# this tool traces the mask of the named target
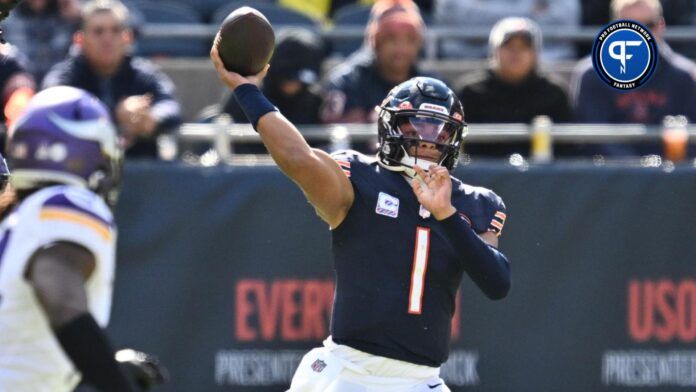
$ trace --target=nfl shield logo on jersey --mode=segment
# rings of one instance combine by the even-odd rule
[[[325,362],[319,358],[312,363],[311,367],[313,371],[318,373],[323,371],[326,366],[327,366]]]

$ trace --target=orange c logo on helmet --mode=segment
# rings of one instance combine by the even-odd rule
[[[462,121],[463,119],[462,115],[460,113],[456,112],[451,116],[455,119],[459,121]]]
[[[409,109],[413,109],[413,105],[408,101],[404,101],[398,105],[398,109],[405,110]]]

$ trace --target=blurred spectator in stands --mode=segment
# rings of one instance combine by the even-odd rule
[[[324,105],[321,112],[321,119],[327,123],[359,123],[376,121],[377,114],[374,109],[394,86],[415,76],[424,75],[416,66],[418,55],[423,43],[424,24],[417,6],[410,0],[378,0],[372,8],[370,20],[366,28],[364,47],[330,72],[324,91]]]
[[[77,53],[52,68],[43,82],[43,88],[58,85],[69,85],[84,89],[96,95],[111,109],[113,116],[121,131],[127,146],[126,155],[132,157],[156,157],[157,152],[155,138],[159,133],[171,131],[181,124],[179,103],[173,98],[174,86],[170,79],[146,59],[131,56],[129,52],[133,37],[128,25],[128,9],[117,0],[94,0],[84,5],[80,30],[75,33],[74,41],[79,49]]]
[[[696,121],[696,66],[689,60],[673,51],[662,38],[665,28],[665,22],[662,16],[662,9],[659,0],[613,0],[611,4],[614,19],[626,19],[635,20],[647,26],[652,32],[658,43],[659,58],[657,68],[650,81],[639,89],[627,91],[617,91],[606,85],[598,78],[593,69],[590,58],[582,59],[574,71],[571,86],[571,94],[574,100],[576,121],[588,123],[631,123],[660,124],[666,115],[686,115],[690,121]]]
[[[490,65],[487,69],[462,77],[455,87],[464,107],[466,121],[470,123],[532,123],[536,116],[544,115],[550,117],[553,122],[570,122],[571,112],[567,95],[558,82],[540,73],[538,69],[538,57],[542,47],[542,36],[538,25],[529,18],[510,17],[500,20],[492,29],[489,37]],[[525,142],[505,142],[501,143],[466,143],[463,150],[472,155],[484,155],[490,157],[501,157],[516,153],[528,154],[529,145]]]
[[[0,103],[2,107],[0,114],[0,120],[8,126],[19,116],[30,99],[33,95],[36,89],[35,82],[31,74],[26,69],[26,60],[20,52],[13,46],[8,44],[0,45]]]
[[[3,23],[4,35],[7,41],[16,46],[28,59],[28,69],[33,75],[37,81],[41,81],[43,77],[53,65],[63,60],[67,54],[71,44],[71,38],[77,27],[80,17],[80,5],[79,0],[24,0],[10,15]]]
[[[694,21],[696,10],[696,3],[692,0],[662,0],[661,3],[663,10],[663,16],[667,25],[691,25]],[[582,24],[588,26],[602,26],[608,24],[611,19],[611,9],[610,2],[605,0],[582,0]]]
[[[580,0],[439,0],[435,2],[434,21],[438,26],[446,26],[464,31],[477,28],[489,30],[499,19],[510,16],[527,17],[539,23],[543,28],[570,29],[578,27],[580,22]],[[485,58],[487,54],[487,48],[485,43],[452,38],[443,40],[441,47],[441,53],[442,57],[471,58]],[[542,55],[542,60],[575,59],[575,49],[572,42],[553,42],[545,45]]]
[[[465,110],[467,122],[490,123],[530,123],[537,115],[547,115],[555,122],[568,122],[572,118],[567,95],[557,82],[541,74],[538,70],[538,54],[541,49],[541,31],[536,23],[527,18],[511,17],[499,21],[492,29],[489,37],[490,57],[490,65],[488,69],[463,77],[456,87]]]
[[[696,18],[696,1],[692,0],[661,0],[663,14],[666,24],[671,26],[678,25],[692,25]],[[582,0],[582,25],[587,26],[603,26],[609,23],[611,19],[610,1],[604,0]],[[689,42],[674,45],[677,51],[681,51],[693,58],[696,53],[696,44]],[[592,46],[591,42],[578,43],[579,50],[579,54],[584,57],[590,53]]]
[[[325,56],[325,47],[320,37],[310,30],[297,28],[287,30],[279,35],[268,73],[263,83],[262,89],[267,98],[292,122],[296,124],[319,124],[319,111],[322,101],[318,88],[318,79],[322,62]],[[230,94],[221,110],[231,116],[234,123],[249,123],[234,95]]]

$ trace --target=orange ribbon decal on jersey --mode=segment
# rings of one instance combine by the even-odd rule
[[[109,242],[112,238],[112,233],[107,225],[88,215],[63,208],[43,208],[40,214],[40,220],[60,220],[75,223],[79,225],[85,226],[97,232],[102,239]]]

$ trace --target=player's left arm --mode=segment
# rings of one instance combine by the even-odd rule
[[[85,280],[90,276],[95,268],[95,260],[91,253],[83,247],[67,242],[58,242],[40,249],[34,253],[25,272],[25,276],[33,288],[39,302],[52,328],[58,328],[80,315],[88,312],[88,302],[84,284]]]
[[[432,165],[427,173],[422,168],[415,166],[415,170],[418,176],[412,182],[412,188],[418,200],[442,225],[447,236],[462,262],[467,273],[482,291],[491,299],[503,299],[507,294],[510,287],[510,269],[508,261],[504,254],[497,249],[498,243],[498,236],[493,232],[487,232],[479,235],[460,217],[456,209],[451,203],[452,183],[447,169],[441,166]]]
[[[489,231],[482,233],[478,234],[478,235],[484,242],[493,247],[498,248],[499,238],[497,234],[491,231]]]
[[[145,390],[164,381],[164,370],[146,354],[129,351],[139,354],[121,359],[115,354],[108,337],[90,313],[85,285],[86,281],[95,269],[96,261],[92,253],[84,247],[72,242],[57,242],[36,251],[32,256],[25,272],[25,277],[31,286],[60,346],[82,375],[85,381],[103,391],[116,391],[123,392]]]
[[[89,312],[87,294],[84,285],[96,266],[95,257],[86,248],[71,242],[57,242],[36,251],[28,264],[25,275],[35,294],[62,349],[81,373],[86,382],[105,391],[135,391],[136,389],[120,368],[114,358],[114,351],[106,335]]]

